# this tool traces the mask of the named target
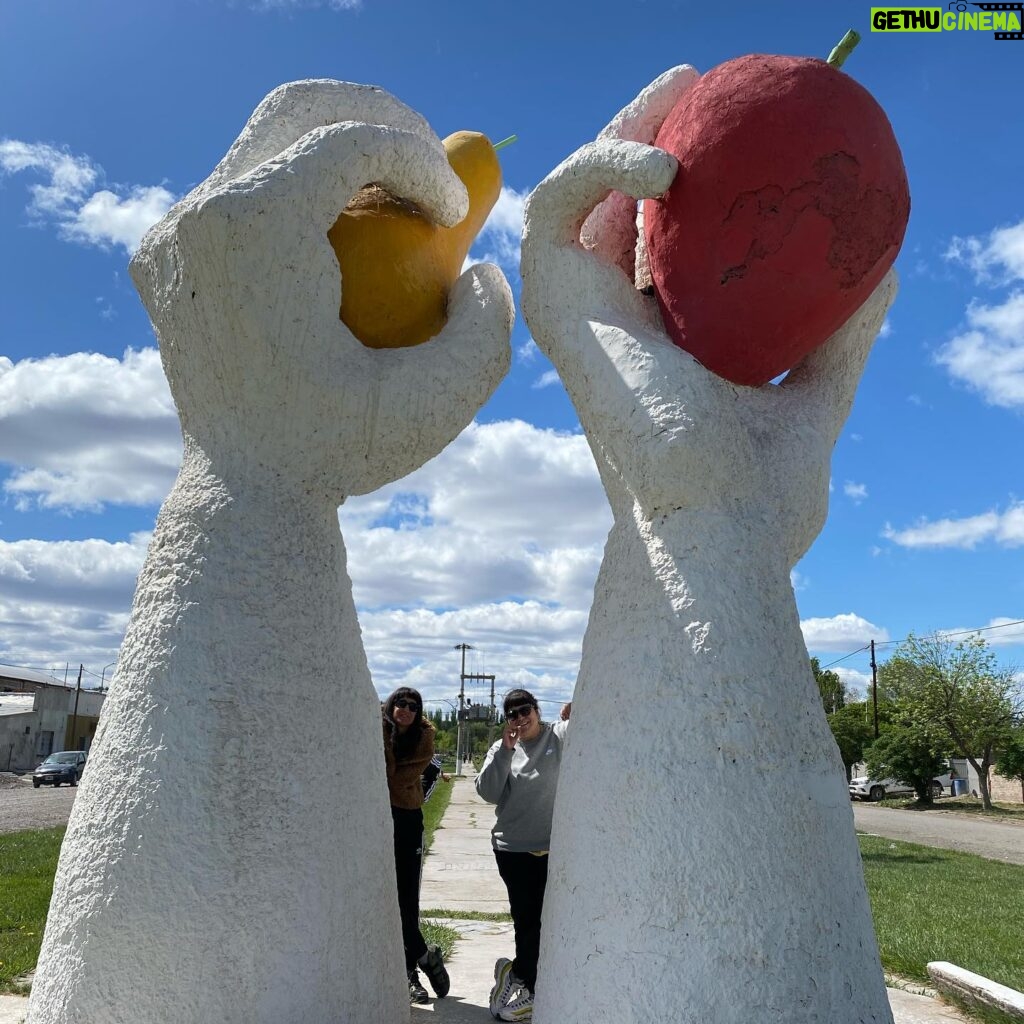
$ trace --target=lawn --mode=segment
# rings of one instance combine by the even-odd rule
[[[13,981],[34,968],[38,954],[61,843],[65,828],[46,829],[0,834],[0,931],[0,991],[20,991]]]
[[[38,956],[61,843],[65,828],[46,829],[0,834],[0,967],[0,991],[24,991],[14,980],[33,970]],[[425,841],[428,847],[434,832],[451,798],[451,784],[439,782],[424,808]],[[443,925],[425,924],[423,929],[426,942],[438,944],[447,958],[458,934]]]
[[[960,797],[946,797],[929,804],[920,803],[915,797],[896,797],[888,798],[882,802],[883,806],[920,811],[924,813],[950,811],[982,816],[993,819],[1007,818],[1020,820],[1024,818],[1024,804],[994,803],[991,810],[985,809],[980,798],[965,795]]]
[[[860,836],[859,841],[883,965],[892,974],[927,983],[926,963],[944,959],[1019,991],[1024,990],[1024,867],[1005,864],[970,855],[898,842],[874,836]],[[17,991],[13,981],[33,968],[38,954],[63,828],[0,834],[0,991]],[[429,842],[449,802],[452,784],[439,783],[425,807],[425,829]],[[426,941],[439,944],[447,957],[457,936],[452,929],[424,922]]]
[[[875,836],[859,836],[862,857],[883,966],[896,975],[927,982],[926,963],[936,960],[948,961],[1019,991],[1024,987],[1024,867],[984,859],[977,856],[899,842]]]

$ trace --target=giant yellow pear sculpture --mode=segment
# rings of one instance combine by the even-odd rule
[[[342,276],[341,319],[360,341],[372,348],[393,348],[417,345],[437,335],[445,324],[448,294],[461,272],[467,253],[501,192],[501,171],[498,157],[488,138],[477,132],[460,131],[442,141],[451,167],[467,187],[470,208],[465,219],[449,229],[434,224],[413,202],[395,196],[376,184],[367,185],[355,195],[327,234],[337,256]]]

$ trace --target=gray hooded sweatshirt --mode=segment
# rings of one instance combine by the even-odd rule
[[[497,805],[495,825],[492,829],[492,845],[495,850],[511,852],[545,852],[549,849],[554,801],[568,720],[552,724],[542,723],[542,731],[536,739],[528,743],[517,742],[512,750],[505,749],[500,740],[490,748],[476,782],[477,793],[486,801]]]

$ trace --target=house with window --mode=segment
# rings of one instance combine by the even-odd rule
[[[102,706],[106,695],[103,691],[82,689],[66,685],[48,674],[33,670],[0,665],[0,771],[29,772],[52,752],[71,749],[88,750],[96,731]]]

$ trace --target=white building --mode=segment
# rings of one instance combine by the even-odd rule
[[[74,686],[67,686],[45,673],[0,665],[0,771],[30,771],[48,755],[56,750],[75,749],[88,750],[94,736],[105,695],[103,691],[78,689]]]

